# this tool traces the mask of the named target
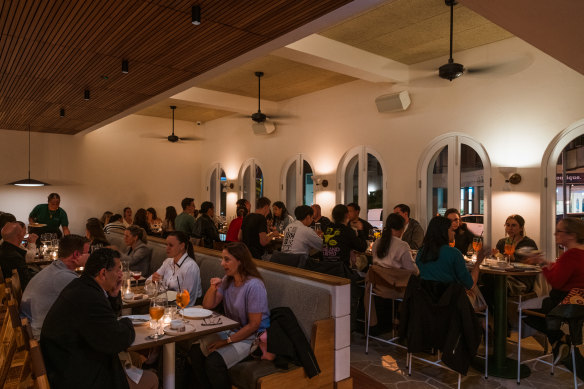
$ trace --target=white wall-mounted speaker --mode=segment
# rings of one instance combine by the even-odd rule
[[[375,100],[375,101],[379,113],[402,111],[405,110],[410,106],[411,100],[408,91],[401,91],[401,92],[379,96]]]
[[[273,122],[269,121],[259,122],[261,123],[254,122],[252,123],[252,127],[254,134],[259,135],[267,135],[273,133],[275,130],[275,125]]]

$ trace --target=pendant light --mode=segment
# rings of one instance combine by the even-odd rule
[[[28,178],[16,181],[9,184],[10,185],[26,187],[35,187],[46,186],[50,184],[30,178],[30,160],[31,156],[30,139],[31,135],[30,124],[28,127]]]

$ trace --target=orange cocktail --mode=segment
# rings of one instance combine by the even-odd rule
[[[183,322],[184,320],[184,308],[189,304],[190,300],[190,295],[188,291],[189,290],[184,289],[181,291],[177,292],[176,298],[176,302],[177,306],[181,308],[181,315]]]

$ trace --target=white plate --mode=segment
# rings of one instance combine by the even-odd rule
[[[494,270],[499,270],[503,271],[508,269],[512,269],[515,268],[511,265],[507,265],[502,267],[497,265],[489,265],[489,269],[490,268]]]
[[[193,307],[189,307],[184,309],[184,316],[185,318],[194,319],[203,319],[212,316],[213,312],[209,310],[201,308]]]
[[[147,325],[150,321],[150,316],[148,315],[128,315],[123,317],[129,318],[134,326],[138,326]]]
[[[170,325],[165,325],[164,327],[164,331],[166,334],[173,335],[179,335],[195,331],[196,330],[195,326],[191,323],[186,321],[185,326],[185,330],[183,331],[174,330],[170,328]]]

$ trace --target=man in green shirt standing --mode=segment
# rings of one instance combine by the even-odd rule
[[[29,222],[34,228],[34,224],[44,224],[44,226],[34,229],[34,232],[40,236],[43,233],[56,233],[60,238],[62,235],[59,228],[62,227],[63,233],[65,235],[69,235],[70,233],[68,226],[69,225],[67,214],[60,206],[60,196],[56,193],[51,193],[48,197],[48,204],[39,204],[33,209],[29,215]]]
[[[194,215],[195,209],[194,198],[185,198],[181,201],[181,205],[184,211],[176,217],[175,222],[175,230],[184,232],[189,236],[193,236],[193,229],[195,224],[195,220]]]

